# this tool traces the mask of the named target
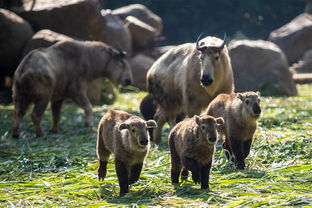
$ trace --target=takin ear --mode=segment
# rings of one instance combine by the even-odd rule
[[[149,120],[147,121],[146,122],[146,128],[156,128],[157,127],[157,123],[153,120]]]
[[[118,125],[118,130],[120,131],[124,129],[129,129],[129,124],[123,123],[122,123]]]
[[[200,125],[200,117],[196,115],[193,116],[195,117],[193,117],[198,125]]]
[[[237,93],[237,98],[238,98],[242,101],[244,101],[245,97],[243,94],[239,93]]]
[[[259,98],[261,95],[259,91],[258,90],[256,93],[258,96]]]
[[[217,127],[218,126],[220,126],[224,124],[224,120],[223,117],[220,117],[216,118]]]

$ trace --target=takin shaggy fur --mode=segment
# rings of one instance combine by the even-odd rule
[[[259,118],[261,113],[260,102],[260,92],[249,92],[239,93],[225,94],[221,94],[214,99],[210,104],[208,108],[207,114],[213,116],[220,116],[224,118],[226,124],[221,127],[217,129],[222,137],[226,136],[222,147],[225,149],[226,155],[229,160],[233,161],[238,169],[245,169],[245,158],[249,155],[254,133],[257,128],[257,121]]]
[[[102,77],[106,77],[116,84],[126,85],[131,84],[132,80],[131,70],[128,63],[124,58],[125,54],[101,42],[91,41],[63,41],[44,49],[37,49],[30,52],[22,61],[18,67],[14,75],[13,95],[13,99],[15,107],[12,136],[15,138],[19,138],[19,125],[30,104],[34,102],[34,108],[31,115],[35,128],[37,136],[43,136],[44,133],[40,125],[42,116],[50,100],[53,120],[51,132],[58,132],[57,124],[60,118],[60,112],[64,99],[70,98],[79,106],[84,109],[85,115],[85,124],[88,128],[92,126],[92,106],[86,94],[86,90],[89,83],[98,78]]]
[[[132,184],[138,180],[142,169],[143,163],[149,148],[149,139],[147,131],[147,128],[155,128],[156,124],[154,120],[145,121],[139,117],[122,111],[109,110],[102,118],[98,126],[97,143],[97,154],[99,162],[98,175],[100,181],[103,181],[106,175],[107,169],[107,165],[110,154],[114,154],[115,158],[115,166],[120,188],[120,196],[122,196],[129,192],[129,185]]]
[[[217,126],[221,126],[224,122],[223,118],[216,118],[207,115],[199,116],[195,115],[193,118],[187,119],[177,124],[171,131],[168,137],[168,141],[171,155],[171,177],[172,183],[178,183],[182,168],[183,168],[182,175],[183,178],[187,178],[189,169],[192,173],[192,178],[195,184],[200,183],[203,190],[209,188],[209,176],[214,154],[217,137]]]
[[[147,77],[147,84],[148,90],[152,97],[156,106],[156,111],[154,118],[158,126],[153,133],[153,137],[156,144],[161,144],[161,138],[162,128],[165,122],[168,122],[171,128],[176,124],[176,117],[180,114],[190,117],[200,114],[219,93],[230,93],[234,91],[233,80],[233,74],[230,60],[225,42],[215,37],[208,36],[200,41],[198,39],[196,43],[188,43],[174,47],[159,58],[152,66],[148,72]]]

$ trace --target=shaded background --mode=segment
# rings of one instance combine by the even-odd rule
[[[226,32],[229,39],[267,39],[270,32],[282,26],[304,11],[305,4],[304,0],[220,0],[216,1],[206,0],[108,0],[104,2],[104,8],[114,9],[123,6],[136,3],[142,4],[146,6],[162,18],[164,26],[163,35],[167,38],[161,45],[176,44],[180,44],[186,42],[194,42],[199,34],[203,31],[205,35],[212,35],[220,37]]]

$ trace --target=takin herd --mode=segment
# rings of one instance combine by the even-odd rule
[[[234,163],[236,168],[245,169],[245,160],[250,151],[254,133],[257,128],[257,122],[261,113],[259,92],[247,92],[235,93],[231,61],[225,44],[226,40],[208,36],[193,43],[182,44],[169,50],[154,63],[148,72],[146,77],[148,94],[141,102],[140,109],[143,118],[119,110],[110,110],[103,116],[98,125],[96,151],[99,163],[98,172],[98,180],[103,181],[106,175],[109,156],[113,153],[115,160],[115,166],[120,188],[120,196],[125,195],[129,190],[129,186],[138,180],[151,143],[162,144],[162,128],[167,122],[171,129],[168,138],[171,162],[171,180],[172,184],[179,183],[179,178],[186,179],[190,170],[194,184],[200,184],[202,189],[209,189],[209,177],[216,145],[221,142],[229,161]],[[85,127],[92,127],[92,106],[86,94],[87,87],[90,82],[100,77],[106,77],[116,85],[131,85],[133,78],[125,53],[101,42],[68,40],[60,42],[46,49],[36,49],[30,52],[21,62],[14,75],[13,93],[14,111],[12,137],[18,138],[20,123],[30,104],[34,104],[31,116],[35,129],[36,137],[45,135],[40,124],[43,113],[51,101],[52,118],[51,133],[58,132],[58,125],[62,105],[65,99],[70,98],[85,111]],[[206,109],[205,113],[201,114]]]

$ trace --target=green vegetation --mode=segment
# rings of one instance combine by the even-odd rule
[[[139,181],[132,185],[129,194],[122,198],[118,197],[119,189],[112,158],[108,166],[108,174],[103,183],[98,181],[96,172],[97,162],[95,150],[96,136],[96,128],[89,130],[82,127],[84,118],[82,110],[71,103],[67,103],[62,110],[61,127],[61,134],[49,134],[45,137],[35,138],[32,123],[28,112],[21,127],[21,139],[13,140],[10,136],[13,106],[0,106],[0,207],[54,207],[141,206],[173,206],[192,207],[196,206],[227,207],[248,207],[271,206],[276,207],[283,206],[290,207],[294,206],[307,207],[312,207],[312,115],[312,85],[300,85],[299,90],[300,96],[294,97],[263,97],[262,102],[263,115],[259,122],[259,126],[251,153],[247,160],[248,169],[242,171],[233,169],[227,162],[221,148],[217,148],[210,183],[211,191],[202,190],[190,180],[183,182],[179,185],[173,186],[170,182],[170,174],[169,151],[166,142],[159,147],[152,146]],[[114,105],[97,106],[93,108],[95,126],[107,109],[121,109],[139,115],[138,106],[145,93],[127,91],[119,95]],[[51,120],[51,111],[47,110],[42,122],[44,129],[48,130]],[[163,138],[165,139],[169,131],[168,127],[164,129]]]

